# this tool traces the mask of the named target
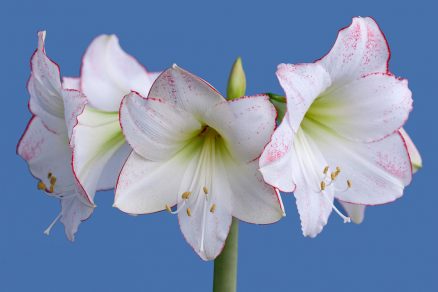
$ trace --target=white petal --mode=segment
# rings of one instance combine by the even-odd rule
[[[383,73],[387,72],[390,53],[388,45],[384,35],[374,20],[368,17],[364,18],[353,18],[352,24],[348,27],[340,30],[336,41],[333,47],[328,54],[317,62],[326,68],[335,84],[341,85],[367,74],[380,72]]]
[[[399,131],[403,138],[405,142],[410,158],[412,164],[412,168],[414,173],[418,171],[418,170],[422,168],[422,159],[420,154],[418,150],[413,142],[407,133],[402,127]]]
[[[259,161],[260,167],[260,171],[263,175],[264,180],[269,184],[279,189],[284,192],[291,192],[296,188],[292,178],[293,166],[293,144],[294,134],[288,122],[288,115],[286,114],[282,122],[275,131],[270,142],[266,147]]]
[[[206,114],[205,119],[206,124],[216,130],[226,142],[228,147],[235,159],[245,162],[248,162],[258,158],[269,141],[275,128],[276,112],[275,108],[269,101],[269,97],[264,95],[248,96],[220,103],[210,109],[210,111]]]
[[[120,119],[124,134],[128,142],[134,150],[145,158],[150,160],[157,161],[170,158],[182,148],[186,145],[187,141],[200,133],[202,129],[202,125],[189,113],[176,107],[173,105],[164,101],[150,98],[146,99],[133,92],[122,101],[120,113]]]
[[[126,143],[119,148],[109,160],[106,164],[102,172],[97,185],[97,190],[106,190],[113,189],[116,185],[120,172],[129,155],[132,151],[132,148]]]
[[[81,196],[79,193],[70,197],[61,199],[62,215],[60,221],[64,224],[65,228],[65,232],[67,237],[70,241],[74,241],[75,237],[75,234],[77,231],[80,223],[90,217],[92,213],[94,208],[89,206],[84,203],[80,197]]]
[[[212,86],[202,79],[175,65],[173,67],[166,70],[156,79],[147,97],[158,98],[175,105],[175,106],[193,114],[198,119],[203,120],[205,113],[216,104],[224,101],[225,100]]]
[[[45,31],[38,33],[38,48],[33,55],[31,59],[31,76],[28,82],[27,86],[30,96],[29,106],[32,113],[39,116],[45,125],[51,130],[58,133],[65,132],[64,107],[61,86],[59,66],[47,57],[44,46]]]
[[[403,125],[412,109],[412,94],[407,85],[407,81],[396,78],[391,75],[377,73],[379,74],[372,74],[349,83],[342,87],[324,94],[314,102],[306,115],[322,123],[337,132],[341,135],[352,140],[368,142],[378,140],[395,132]]]
[[[191,158],[190,154],[194,145],[184,149],[181,153],[166,161],[162,162],[155,162],[145,159],[133,151],[123,167],[117,183],[115,201],[114,206],[127,213],[134,214],[143,214],[161,211],[166,209],[165,205],[171,206],[175,205],[179,196],[186,190],[180,192],[180,186],[184,175],[188,169],[187,165]]]
[[[80,90],[80,78],[78,77],[62,77],[62,85],[64,89],[69,89]]]
[[[302,231],[305,236],[314,237],[319,234],[327,223],[328,218],[332,211],[332,206],[334,198],[334,188],[330,185],[321,193],[321,182],[324,178],[323,174],[323,170],[327,164],[324,158],[312,139],[300,129],[295,138],[294,145],[294,150],[292,162],[293,166],[293,180],[297,186],[294,193],[298,210],[300,215]]]
[[[71,151],[68,144],[68,137],[64,134],[56,134],[48,130],[39,118],[35,116],[29,123],[26,130],[21,139],[17,147],[17,153],[28,163],[31,173],[40,180],[44,182],[48,189],[50,185],[48,174],[51,173],[56,176],[57,180],[54,190],[56,194],[71,189],[74,184],[74,179],[71,168]]]
[[[87,102],[86,97],[80,92],[76,90],[72,90],[63,90],[64,105],[65,117],[65,121],[67,128],[68,133],[68,137],[71,137],[74,126],[77,124],[77,119],[78,115],[82,113]]]
[[[411,166],[408,154],[403,140],[398,132],[382,140],[371,143],[359,143],[348,140],[330,131],[311,122],[306,120],[303,126],[306,132],[311,134],[330,166],[334,167],[339,166],[341,170],[340,176],[336,179],[336,184],[340,184],[339,189],[345,188],[347,179],[351,180],[352,184],[351,188],[344,192],[336,192],[335,195],[337,199],[347,202],[366,205],[373,205],[387,203],[393,201],[403,195],[404,186],[410,183],[411,177]]]
[[[78,124],[74,127],[71,143],[73,150],[73,168],[76,178],[86,193],[88,201],[92,203],[102,173],[106,167],[108,162],[116,155],[121,147],[126,143],[121,130],[117,113],[102,112],[92,108],[87,105],[82,113],[78,118]],[[115,173],[119,173],[119,169],[112,169]]]
[[[139,62],[122,50],[119,44],[118,38],[114,35],[101,35],[94,40],[88,48],[85,54],[82,62],[81,79],[81,88],[92,106],[103,111],[118,111],[122,98],[132,90],[134,90],[146,96],[149,90],[153,80],[148,74],[146,70]]]
[[[354,223],[358,224],[362,223],[364,219],[366,205],[353,204],[341,201],[339,201],[340,203],[346,211],[349,216]]]
[[[304,116],[311,105],[314,101],[324,90],[330,86],[331,82],[329,74],[325,71],[323,67],[318,64],[302,64],[298,65],[280,64],[276,73],[280,83],[286,95],[288,111],[289,122],[295,133],[297,131]]]

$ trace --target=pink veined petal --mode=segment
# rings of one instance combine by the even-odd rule
[[[150,76],[144,67],[133,57],[124,52],[119,44],[118,38],[114,35],[102,35],[93,40],[86,52],[82,61],[81,78],[81,88],[92,106],[103,111],[118,111],[122,98],[132,90],[136,91],[146,96],[153,82],[153,76]]]
[[[362,223],[364,219],[366,205],[353,204],[341,201],[339,201],[343,208],[344,208],[348,215],[354,223],[358,224]]]
[[[138,154],[149,160],[158,161],[167,159],[171,157],[185,146],[187,141],[199,134],[202,130],[202,126],[190,113],[176,107],[174,104],[157,99],[148,98],[146,99],[140,96],[136,93],[132,92],[123,99],[120,111],[120,122],[125,136],[128,142]]]
[[[387,203],[393,201],[402,196],[404,187],[410,183],[411,179],[411,165],[408,154],[401,135],[397,132],[384,139],[371,143],[361,143],[348,140],[322,127],[316,125],[310,121],[306,121],[303,127],[311,135],[326,159],[328,163],[331,167],[339,166],[341,171],[336,180],[336,185],[340,184],[339,189],[345,188],[347,179],[352,182],[352,187],[345,191],[339,191],[334,194],[336,198],[345,202],[366,205],[373,205]]]
[[[219,133],[225,141],[233,157],[239,161],[248,162],[258,158],[269,141],[275,128],[276,112],[275,108],[269,101],[269,97],[264,95],[248,96],[220,103],[210,109],[205,116],[205,123]]]
[[[72,89],[81,91],[80,90],[80,78],[78,77],[62,77],[62,87],[65,89]]]
[[[78,115],[82,113],[87,102],[86,98],[80,91],[74,90],[69,89],[67,90],[63,90],[65,121],[67,128],[68,136],[70,139],[74,127],[77,123],[77,119]]]
[[[158,98],[168,103],[170,103],[183,110],[190,113],[200,120],[203,120],[207,111],[212,108],[215,104],[222,102],[225,100],[210,84],[200,78],[177,66],[174,65],[162,73],[156,80],[152,86],[147,97]]]
[[[275,131],[269,143],[265,148],[264,151],[259,160],[260,171],[263,175],[264,180],[269,184],[284,192],[291,192],[296,188],[292,178],[293,166],[293,146],[294,134],[288,122],[288,115],[286,114],[282,122]]]
[[[407,133],[402,127],[399,131],[403,138],[406,144],[407,150],[409,154],[412,165],[413,171],[413,173],[417,172],[418,170],[422,168],[422,159],[420,154],[418,150],[413,142]]]
[[[295,138],[294,145],[294,152],[292,156],[293,173],[292,176],[296,186],[294,193],[298,210],[300,215],[302,231],[305,236],[314,237],[319,234],[327,223],[329,217],[332,211],[332,206],[334,199],[334,190],[333,186],[329,186],[323,191],[321,191],[321,182],[324,178],[323,171],[327,163],[312,138],[311,138],[300,129]]]
[[[66,236],[70,241],[74,241],[76,233],[81,222],[89,218],[93,212],[94,208],[84,203],[80,197],[82,195],[78,194],[70,196],[71,197],[61,199],[61,213],[62,215],[60,221],[64,224]]]
[[[386,73],[388,68],[388,64],[390,56],[390,51],[385,37],[375,21],[371,18],[367,17],[366,18],[356,17],[353,20],[351,25],[339,31],[337,39],[333,47],[327,55],[316,62],[320,64],[328,71],[335,86],[344,84],[361,77],[370,73]]]
[[[54,189],[54,193],[61,193],[71,189],[74,185],[74,179],[71,168],[71,151],[68,145],[68,139],[66,134],[55,134],[47,129],[39,117],[34,116],[31,120],[17,147],[17,152],[28,164],[32,175],[42,181],[47,187],[47,191],[49,191],[50,181],[48,174],[50,173],[55,176],[57,180]]]
[[[302,64],[298,65],[284,64],[280,64],[276,73],[280,83],[286,95],[287,101],[289,122],[294,132],[297,132],[300,124],[307,111],[316,98],[326,89],[331,85],[331,80],[329,75],[321,65],[317,64]]]
[[[45,36],[45,31],[38,32],[38,48],[33,55],[31,59],[31,75],[27,85],[30,96],[29,106],[32,113],[40,117],[46,127],[52,131],[59,133],[65,132],[64,109],[60,77],[60,73],[58,65],[47,57],[44,46]]]
[[[395,132],[403,125],[412,109],[412,94],[407,85],[407,80],[397,78],[391,75],[384,73],[378,73],[376,74],[371,74],[351,82],[344,86],[323,94],[313,103],[305,117],[324,122],[324,126],[331,128],[339,134],[351,140],[367,142],[375,141],[383,138]]]

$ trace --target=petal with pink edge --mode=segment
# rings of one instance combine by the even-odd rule
[[[413,173],[417,172],[418,170],[422,168],[422,159],[420,154],[418,150],[410,137],[407,133],[402,127],[399,131],[403,138],[406,144],[407,150],[409,154],[412,165]]]
[[[81,196],[79,193],[70,197],[61,199],[61,217],[60,221],[64,224],[66,236],[70,241],[74,241],[76,233],[81,222],[89,218],[93,212],[94,208],[84,203],[80,197]]]
[[[358,224],[362,223],[364,219],[366,205],[353,204],[341,201],[339,201],[343,208],[344,208],[348,215],[354,223]]]

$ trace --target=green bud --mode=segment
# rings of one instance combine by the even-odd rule
[[[241,97],[245,95],[246,89],[246,79],[244,70],[242,65],[242,61],[240,57],[238,57],[234,63],[229,76],[227,91],[227,96],[229,99],[233,99]]]

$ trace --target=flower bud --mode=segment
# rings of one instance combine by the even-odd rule
[[[227,96],[229,99],[233,99],[241,97],[245,95],[246,87],[246,79],[244,70],[242,65],[242,61],[240,57],[238,57],[234,63],[229,76],[227,91]]]

